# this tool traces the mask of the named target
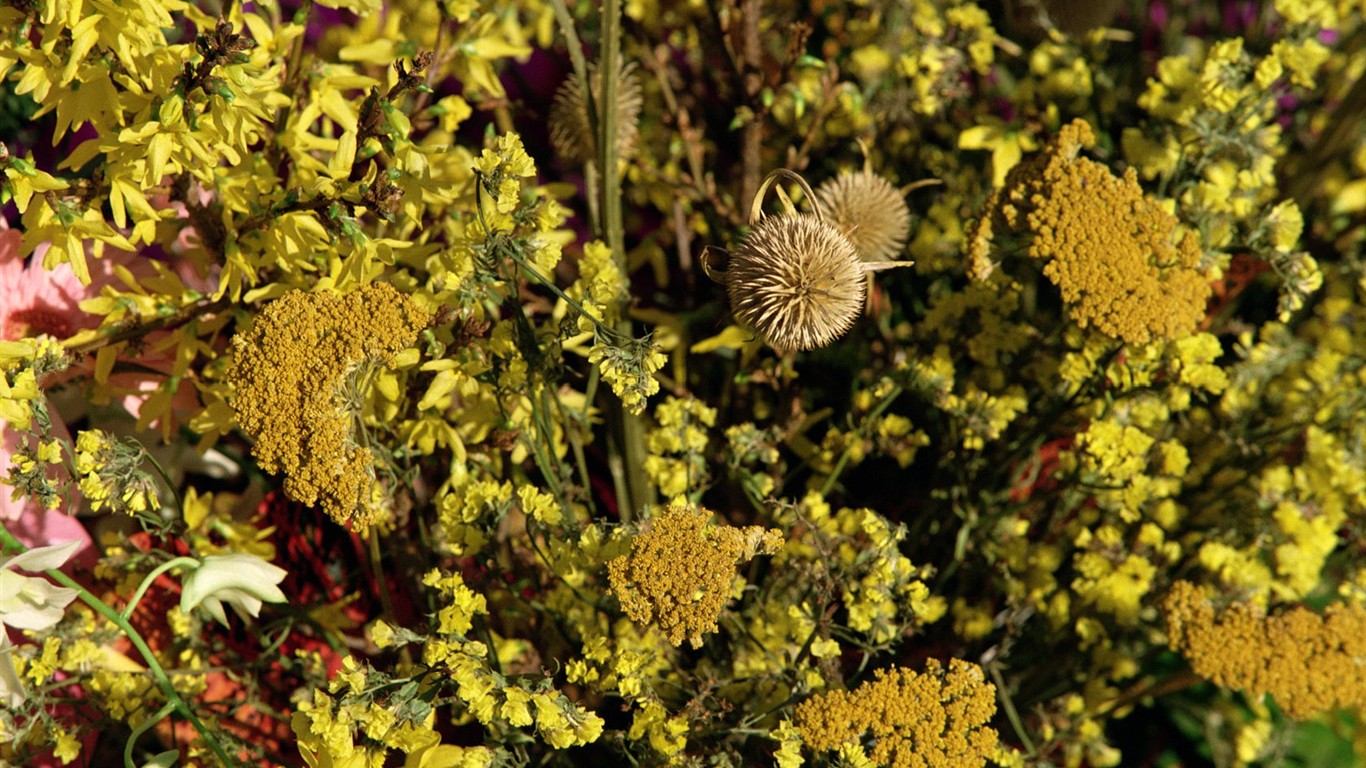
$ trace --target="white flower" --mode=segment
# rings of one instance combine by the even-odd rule
[[[222,604],[226,602],[243,618],[257,616],[263,602],[282,603],[287,601],[284,593],[276,586],[288,575],[285,570],[251,554],[237,554],[206,557],[184,580],[180,608],[187,613],[200,604],[221,623],[228,624]]]
[[[18,707],[24,702],[26,694],[24,686],[18,675],[12,659],[13,647],[9,641],[6,633],[0,630],[0,705],[12,709]]]
[[[0,632],[5,627],[29,630],[45,630],[60,622],[66,607],[77,597],[77,590],[54,585],[43,577],[21,575],[18,570],[37,572],[59,568],[82,546],[83,542],[76,540],[66,543],[34,548],[0,562]]]
[[[29,630],[42,630],[50,628],[60,621],[66,608],[77,596],[77,590],[54,585],[43,577],[20,575],[19,570],[34,572],[60,568],[85,542],[75,540],[66,543],[34,548],[0,562],[0,703],[11,708],[21,705],[27,695],[12,660],[13,647],[9,641],[6,627]]]

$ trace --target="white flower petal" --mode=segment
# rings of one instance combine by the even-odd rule
[[[206,597],[199,605],[207,611],[221,624],[225,626],[228,624],[227,617],[221,603],[218,599],[211,597]]]
[[[19,707],[25,699],[26,693],[24,686],[18,675],[12,659],[13,646],[9,642],[7,636],[0,629],[0,704],[10,708]]]
[[[0,570],[0,626],[7,626],[19,629],[38,630],[47,629],[60,621],[65,609],[78,595],[78,590],[57,586],[38,576],[23,576],[8,570]]]
[[[12,557],[0,564],[0,568],[11,570],[21,569],[30,572],[40,572],[46,570],[59,568],[67,562],[84,543],[78,539],[68,542],[30,549],[25,552]]]
[[[288,600],[277,585],[287,575],[286,571],[256,556],[247,554],[206,557],[197,568],[186,576],[182,590],[181,609],[188,612],[201,604],[225,624],[222,603],[229,603],[239,614],[257,616],[263,601],[280,603]]]

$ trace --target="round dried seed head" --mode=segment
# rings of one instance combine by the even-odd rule
[[[852,242],[864,261],[883,261],[896,259],[904,249],[909,234],[910,212],[900,192],[884,178],[869,171],[842,173],[824,182],[815,193],[826,219]]]
[[[549,119],[550,137],[556,152],[568,162],[581,164],[597,159],[596,139],[588,113],[588,107],[579,79],[572,73],[559,88],[552,104]],[[617,118],[617,144],[619,157],[628,157],[634,149],[638,131],[638,119],[642,103],[641,91],[634,64],[627,64],[618,56],[618,77],[616,106],[613,112]],[[588,66],[588,77],[595,100],[600,89],[599,65],[595,62]]]
[[[733,250],[724,276],[734,316],[774,348],[782,350],[809,350],[826,346],[847,332],[863,310],[866,286],[865,271],[852,244],[846,237],[814,214],[792,214],[762,218]]]

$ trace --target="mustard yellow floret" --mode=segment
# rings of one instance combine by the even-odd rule
[[[1195,233],[1178,231],[1176,218],[1143,193],[1133,168],[1118,178],[1106,166],[1078,155],[1096,143],[1090,126],[1079,119],[1064,127],[1039,157],[1012,170],[1002,191],[989,203],[989,211],[978,224],[969,250],[973,275],[983,280],[992,271],[987,254],[991,241],[1010,235],[1026,237],[1028,257],[1040,265],[1044,276],[1058,288],[1069,315],[1082,328],[1093,326],[1106,335],[1133,345],[1182,338],[1196,332],[1210,294],[1209,281],[1200,268],[1202,253]]]
[[[292,291],[266,307],[248,330],[240,332],[233,339],[235,361],[228,378],[235,391],[232,401],[240,427],[256,441],[253,452],[264,471],[285,474],[283,489],[290,498],[309,505],[319,503],[337,522],[364,528],[374,523],[378,508],[371,451],[358,442],[354,427],[358,405],[347,391],[357,383],[348,379],[366,364],[382,364],[414,341],[431,316],[388,284],[375,282],[343,297],[329,292]]]
[[[736,566],[760,554],[774,554],[784,544],[780,531],[756,526],[737,528],[712,525],[710,511],[680,502],[671,503],[646,531],[635,537],[630,555],[617,558],[608,563],[611,587],[629,618],[641,624],[656,623],[675,647],[687,639],[693,647],[701,647],[703,634],[717,630],[717,619],[732,593]]]
[[[876,671],[874,679],[851,691],[831,691],[811,698],[796,707],[796,724],[806,745],[813,750],[864,751],[873,765],[897,768],[974,768],[985,765],[995,752],[999,734],[987,724],[995,712],[995,689],[978,665],[952,658],[946,672],[938,660],[929,659],[922,674],[903,668]]]
[[[1175,583],[1164,604],[1169,646],[1186,656],[1196,673],[1221,687],[1234,688],[1256,697],[1269,693],[1290,718],[1303,721],[1329,709],[1366,706],[1366,608],[1358,604],[1333,603],[1320,614],[1300,605],[1275,615],[1265,615],[1248,603],[1236,603],[1218,612],[1199,586],[1183,581]]]

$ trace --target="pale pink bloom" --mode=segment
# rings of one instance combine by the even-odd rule
[[[172,211],[177,215],[171,221],[181,226],[177,237],[167,248],[169,258],[167,265],[179,278],[184,286],[204,294],[211,294],[217,289],[219,268],[212,259],[206,258],[200,234],[189,221],[190,213],[186,204],[165,196],[153,196],[149,201],[155,209]],[[141,373],[124,373],[111,375],[108,384],[124,393],[121,403],[130,414],[141,419],[143,406],[151,395],[164,383],[166,377],[174,374],[176,346],[169,333],[153,333],[144,339],[140,356],[135,360],[138,366],[164,375],[158,376]],[[171,398],[169,424],[158,418],[143,426],[169,432],[201,409],[198,392],[187,375]],[[206,206],[215,198],[213,193],[192,182],[190,192],[201,206]],[[201,273],[195,263],[209,264],[207,273]]]
[[[78,303],[99,294],[101,288],[115,281],[112,258],[90,261],[92,283],[84,286],[66,263],[47,271],[41,266],[43,245],[28,262],[20,256],[21,233],[8,227],[0,216],[0,339],[13,340],[46,334],[62,340],[81,330],[97,327],[100,319],[81,311]],[[42,546],[58,540],[77,540],[82,542],[82,555],[90,548],[91,540],[81,523],[62,511],[49,510],[36,500],[11,498],[14,488],[0,483],[0,520],[12,534],[29,546]],[[0,421],[0,477],[8,475],[12,453],[19,447],[21,438],[7,423]],[[54,436],[69,439],[69,434],[58,413],[51,412]],[[67,511],[74,512],[80,503],[78,497],[68,499]]]

